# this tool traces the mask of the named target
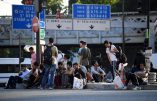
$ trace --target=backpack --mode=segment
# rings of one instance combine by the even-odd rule
[[[126,63],[127,62],[127,58],[125,54],[125,53],[122,52],[122,48],[119,46],[116,47],[119,52],[116,52],[115,55],[117,59],[120,63]]]
[[[121,63],[127,63],[127,58],[125,54],[123,52],[120,56],[119,61]]]
[[[118,60],[120,60],[122,53],[123,55],[121,47],[119,46],[117,47],[116,47],[119,52],[116,52],[115,55]]]
[[[52,47],[54,46],[46,46],[46,49],[44,51],[44,63],[47,64],[52,64]]]

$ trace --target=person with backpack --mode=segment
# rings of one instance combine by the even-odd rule
[[[106,40],[105,39],[104,44],[106,48],[106,53],[109,61],[111,65],[110,71],[111,71],[113,78],[114,79],[116,75],[116,71],[115,73],[116,69],[117,61],[116,52],[119,52],[115,46],[108,41]]]
[[[57,63],[58,49],[53,43],[54,43],[54,39],[53,38],[49,38],[49,42],[47,46],[45,47],[44,54],[44,66],[45,68],[43,77],[41,85],[41,89],[45,89],[46,88],[46,84],[49,90],[50,88],[50,90],[54,88],[54,80],[56,69]]]

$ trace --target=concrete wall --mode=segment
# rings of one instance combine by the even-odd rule
[[[98,44],[103,43],[104,40],[108,40],[113,42],[114,43],[122,43],[122,18],[119,16],[113,16],[111,19],[111,26],[110,31],[74,31],[48,30],[46,31],[46,35],[45,40],[47,44],[47,42],[49,37],[54,37],[55,39],[55,43],[64,45],[65,44],[78,44],[80,40],[84,40],[87,41],[88,44]],[[19,35],[21,35],[21,43],[24,44],[34,44],[35,40],[35,34],[30,30],[13,30],[11,26],[11,18],[0,18],[0,45],[18,45],[19,43]],[[144,41],[146,29],[146,20],[147,22],[146,16],[140,16],[134,15],[130,16],[130,15],[126,17],[125,18],[125,39],[126,43],[143,43]],[[155,20],[155,16],[151,16],[151,21],[153,21]],[[154,32],[153,29],[154,28],[151,28],[151,32]]]

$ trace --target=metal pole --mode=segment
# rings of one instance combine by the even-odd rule
[[[21,34],[19,34],[19,68],[21,72]]]
[[[124,16],[124,0],[122,0],[122,51],[125,52],[125,35],[124,22],[125,17]]]
[[[148,5],[147,12],[147,31],[146,35],[147,33],[146,37],[148,40],[148,48],[150,45],[150,27],[149,29],[150,25],[150,21],[149,23],[150,17],[150,12],[149,14],[150,8],[150,0],[147,0],[147,7]]]
[[[41,56],[40,52],[41,54],[40,49],[40,27],[39,25],[39,29],[36,34],[36,60],[40,65],[41,61]],[[37,16],[39,20],[39,14],[41,13],[37,12]]]
[[[41,61],[41,55],[40,52],[41,54],[40,48],[41,50],[40,45],[40,25],[39,28],[37,32],[36,33],[36,60],[40,65]],[[40,15],[39,8],[39,0],[34,0],[33,3],[35,7],[35,10],[37,18],[39,19],[39,13]],[[38,24],[40,22],[39,20]]]

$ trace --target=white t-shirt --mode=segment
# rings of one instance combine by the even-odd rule
[[[80,55],[81,53],[82,48],[79,48],[78,54]]]
[[[110,52],[114,50],[113,49],[116,47],[113,45],[111,45],[111,49],[110,48],[106,48],[106,53],[108,54],[111,61],[117,61],[117,59],[115,55],[115,53]]]

